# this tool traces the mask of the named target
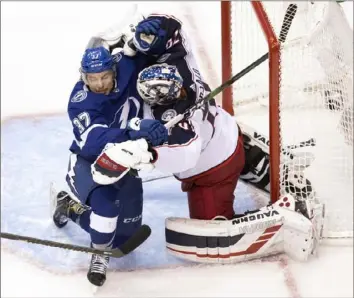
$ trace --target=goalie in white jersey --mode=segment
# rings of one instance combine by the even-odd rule
[[[152,148],[144,139],[109,145],[98,158],[92,167],[93,178],[97,183],[106,184],[112,183],[127,173],[129,169],[138,169],[156,168],[165,172],[172,172],[182,183],[182,190],[187,192],[191,219],[183,218],[166,218],[166,245],[170,252],[179,257],[200,262],[217,262],[230,263],[264,256],[284,252],[299,260],[306,260],[316,249],[322,228],[323,212],[323,205],[311,200],[305,200],[288,195],[282,198],[275,204],[241,215],[235,215],[233,207],[235,189],[245,162],[245,157],[242,136],[234,118],[211,101],[201,109],[197,110],[187,119],[180,122],[170,129],[168,143]],[[183,80],[175,66],[163,64],[149,66],[139,74],[137,85],[140,96],[145,100],[145,117],[157,119],[165,123],[194,104],[186,98],[183,88]],[[101,169],[106,166],[104,161],[111,163],[107,168]],[[101,167],[94,167],[98,162]],[[139,118],[135,124],[139,126]],[[119,169],[116,174],[114,169]]]
[[[210,220],[219,215],[230,220],[234,215],[233,205],[234,201],[234,191],[245,162],[245,156],[241,134],[235,119],[220,107],[216,105],[215,100],[210,100],[200,109],[196,110],[188,119],[183,120],[169,130],[168,143],[154,147],[154,166],[163,172],[174,173],[175,177],[182,181],[182,190],[187,192],[189,205],[190,217],[196,219]],[[183,81],[176,67],[171,65],[159,64],[148,67],[139,74],[137,86],[139,94],[147,104],[144,108],[144,118],[151,118],[159,120],[165,124],[178,114],[182,114],[196,103],[186,97],[183,87]],[[209,88],[200,78],[193,88]],[[204,96],[209,92],[205,91]]]

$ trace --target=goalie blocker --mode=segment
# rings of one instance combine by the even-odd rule
[[[237,217],[231,220],[221,220],[217,218],[213,220],[201,220],[182,218],[167,218],[165,222],[166,246],[170,253],[180,258],[203,263],[234,263],[281,253],[285,253],[294,259],[301,261],[306,261],[310,254],[314,254],[320,240],[322,231],[324,214],[324,205],[309,200],[297,199],[288,194],[272,205],[260,209]]]

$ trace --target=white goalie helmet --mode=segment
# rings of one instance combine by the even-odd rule
[[[150,105],[164,105],[172,103],[180,97],[183,84],[183,80],[181,76],[178,71],[176,66],[171,65],[165,64],[156,64],[146,68],[141,71],[138,76],[137,85],[137,89],[139,94],[146,103]]]

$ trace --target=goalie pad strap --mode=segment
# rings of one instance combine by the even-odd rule
[[[232,252],[225,254],[221,253],[223,248],[227,249],[237,244],[247,233],[231,236],[196,236],[177,232],[166,228],[166,235],[167,249],[180,254],[193,255],[199,258],[223,259],[227,259],[232,257],[249,255],[258,252],[260,248],[264,246],[276,233],[280,229],[282,225],[278,225],[273,227],[268,228],[258,237],[254,243],[249,246],[244,250]],[[215,254],[211,253],[213,249],[220,251]],[[191,248],[189,250],[184,248]],[[182,249],[178,247],[183,247]]]

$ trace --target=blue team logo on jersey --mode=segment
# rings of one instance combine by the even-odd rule
[[[114,62],[117,63],[122,59],[122,54],[120,53],[118,53],[112,56]]]
[[[87,92],[85,90],[81,90],[79,91],[71,98],[71,102],[76,103],[80,102],[86,99],[87,95]]]
[[[162,63],[166,61],[171,55],[170,53],[166,53],[168,54],[163,54],[157,61],[158,63]]]
[[[169,109],[167,110],[162,114],[161,119],[166,122],[170,121],[172,119],[176,116],[177,116],[177,111],[173,109]]]

